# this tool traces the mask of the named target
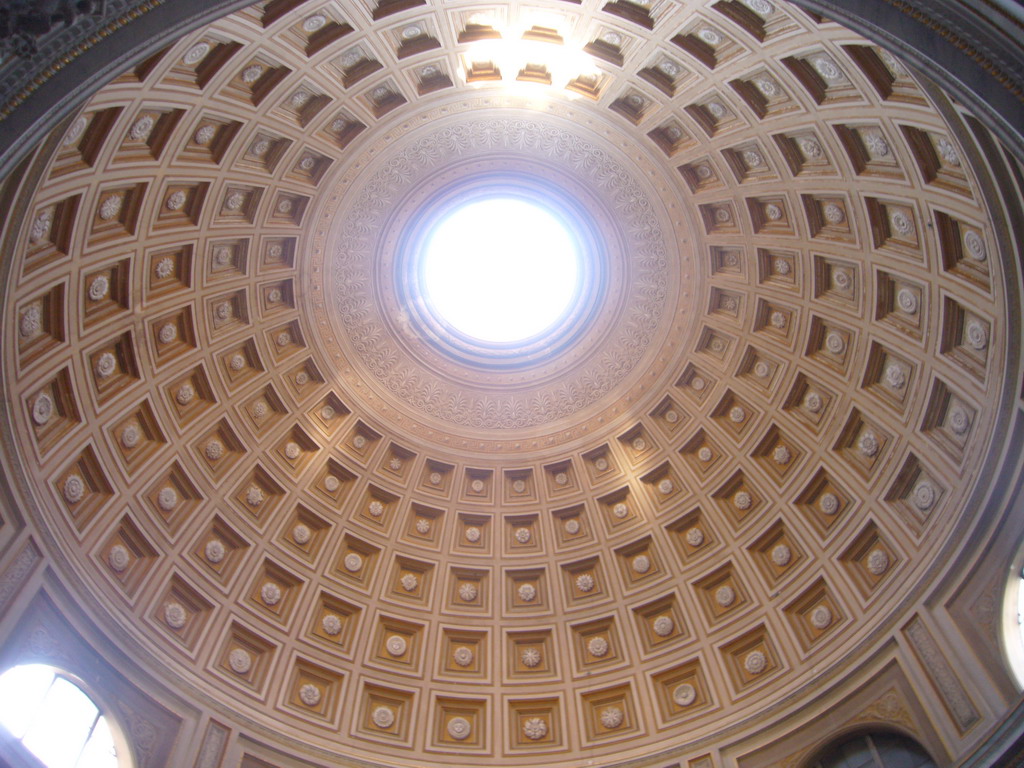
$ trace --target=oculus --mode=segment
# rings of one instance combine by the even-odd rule
[[[494,370],[545,365],[585,337],[608,296],[609,250],[587,206],[565,189],[528,171],[496,170],[479,172],[439,187],[429,178],[423,188],[412,195],[422,200],[396,237],[394,268],[396,314],[391,318],[396,334],[425,342],[455,361]]]
[[[570,309],[579,292],[581,266],[577,243],[565,225],[546,207],[512,197],[499,196],[463,203],[437,223],[429,235],[419,268],[425,301],[437,317],[460,333],[481,341],[501,344],[522,342],[550,330]]]

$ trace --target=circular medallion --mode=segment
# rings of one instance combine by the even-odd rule
[[[467,739],[471,734],[471,725],[469,720],[463,717],[455,717],[448,721],[447,728],[448,734],[454,739],[460,741]]]
[[[693,685],[685,683],[676,687],[673,691],[673,700],[679,707],[689,707],[696,699],[696,690]]]

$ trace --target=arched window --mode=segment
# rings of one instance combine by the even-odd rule
[[[1003,600],[1002,624],[1003,646],[1005,657],[1020,689],[1024,689],[1024,563],[1024,551],[1018,550],[1011,570]]]
[[[808,768],[936,768],[936,765],[926,751],[915,741],[907,737],[892,733],[873,733],[858,735],[844,740],[827,748],[818,759],[809,764]]]
[[[120,760],[109,724],[95,703],[74,681],[57,669],[44,665],[33,664],[14,667],[0,675],[0,724],[31,753],[48,768],[122,768],[129,765],[127,760]]]

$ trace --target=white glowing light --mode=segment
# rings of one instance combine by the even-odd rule
[[[562,223],[551,213],[538,206],[514,198],[492,198],[463,205],[439,224],[427,244],[421,267],[422,283],[427,300],[440,317],[462,333],[486,342],[503,343],[525,340],[549,328],[566,312],[576,295],[579,281],[580,261],[576,243]]]
[[[530,24],[519,24],[514,28],[502,29],[500,25],[493,28],[501,34],[500,38],[480,40],[469,45],[463,57],[463,75],[472,70],[475,62],[490,62],[500,70],[502,78],[502,88],[513,88],[523,84],[516,81],[517,75],[528,66],[543,66],[551,78],[552,87],[562,88],[576,77],[596,77],[600,72],[592,56],[572,44],[564,45],[536,39],[523,39],[522,33],[530,28]],[[539,23],[534,19],[536,26],[557,29],[561,25],[553,23]]]
[[[93,701],[74,683],[50,667],[33,664],[11,668],[0,676],[0,726],[37,758],[40,764],[53,768],[113,768],[120,764],[109,725]]]

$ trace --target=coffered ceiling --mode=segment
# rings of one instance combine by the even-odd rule
[[[786,708],[843,683],[910,615],[939,568],[969,539],[989,460],[1000,450],[1017,380],[1017,274],[985,168],[957,105],[890,54],[837,25],[777,0],[698,2],[308,2],[262,2],[193,33],[114,79],[41,145],[11,207],[4,353],[10,472],[22,507],[78,595],[175,689],[221,708],[285,751],[390,764],[606,764],[719,741],[785,721]],[[568,205],[594,239],[594,293],[565,343],[497,361],[455,348],[425,327],[405,291],[408,237],[425,209],[463,183],[522,178]]]

